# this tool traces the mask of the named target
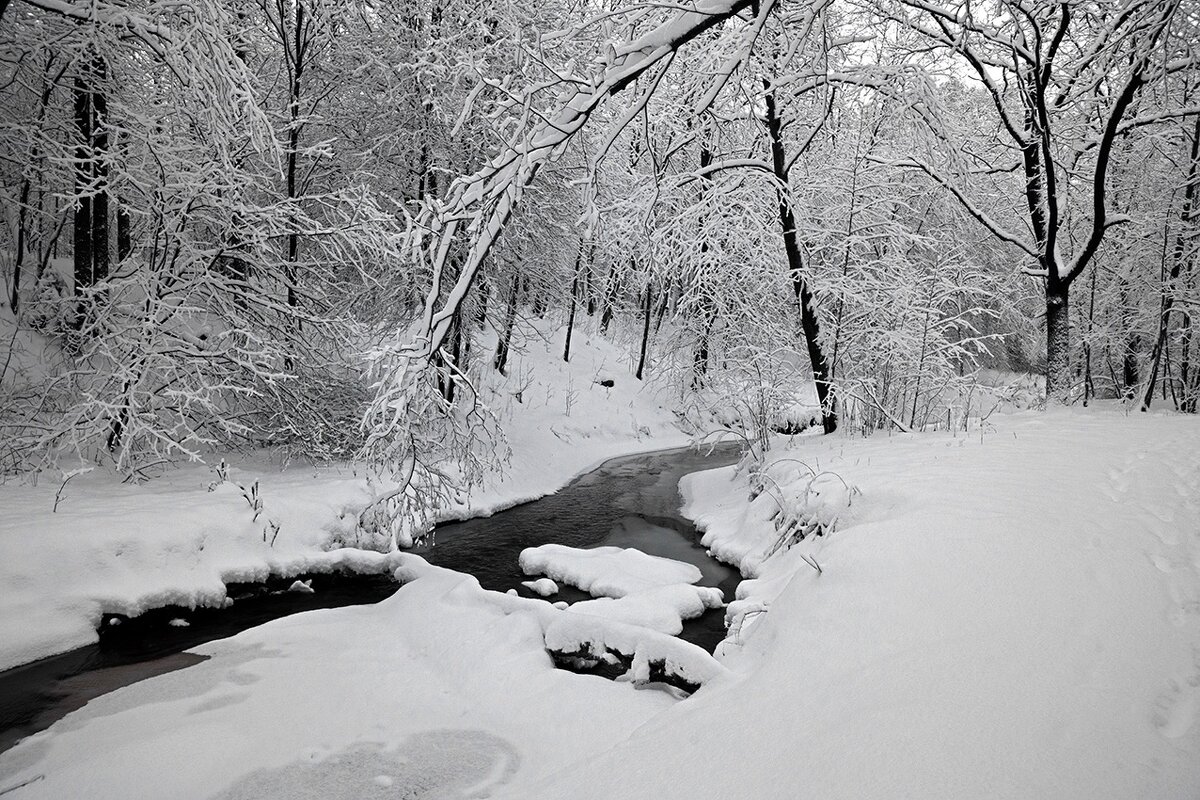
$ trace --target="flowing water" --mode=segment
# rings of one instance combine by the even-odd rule
[[[475,575],[485,588],[535,596],[519,584],[528,579],[517,565],[521,549],[551,542],[577,547],[612,546],[636,548],[645,552],[695,564],[703,573],[702,585],[720,587],[730,601],[741,575],[707,556],[691,523],[679,514],[678,482],[684,474],[734,463],[737,448],[724,445],[709,456],[686,448],[618,458],[579,478],[557,493],[483,518],[439,525],[432,543],[415,550],[432,563]],[[43,729],[93,698],[131,683],[198,663],[206,657],[184,652],[189,647],[231,635],[275,618],[307,610],[379,602],[398,588],[388,575],[311,575],[313,594],[285,591],[294,578],[253,585],[229,585],[228,592],[235,604],[225,609],[162,608],[112,625],[113,614],[103,618],[100,642],[0,673],[0,751],[6,750],[22,738]],[[714,609],[685,624],[681,637],[711,651],[724,636],[723,609]],[[547,599],[574,602],[589,596],[564,585],[558,595]]]

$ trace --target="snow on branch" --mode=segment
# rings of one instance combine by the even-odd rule
[[[541,167],[558,156],[604,102],[671,57],[676,50],[751,6],[753,0],[706,0],[686,9],[675,7],[673,16],[654,29],[598,56],[594,64],[598,69],[595,78],[568,82],[557,108],[535,124],[480,171],[457,182],[443,207],[428,209],[416,231],[418,252],[425,247],[426,238],[433,241],[428,251],[435,280],[427,299],[422,322],[414,340],[401,351],[405,356],[428,359],[440,347],[478,269],[520,201],[524,188],[532,181]],[[443,299],[441,281],[453,239],[465,227],[472,244],[455,282]],[[768,14],[775,4],[766,1],[759,10],[759,19]]]

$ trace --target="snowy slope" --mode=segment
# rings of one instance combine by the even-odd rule
[[[760,567],[759,599],[770,609],[723,650],[732,676],[715,681],[608,752],[572,765],[549,782],[508,792],[505,797],[1002,798],[1200,798],[1200,427],[1195,419],[1100,412],[1028,414],[1000,421],[983,436],[894,436],[863,441],[811,440],[784,456],[835,471],[862,492],[840,530]],[[728,469],[692,495],[689,509],[716,537],[768,546],[775,534],[771,523],[737,517],[749,507],[745,482],[728,483]],[[820,575],[792,554],[804,550],[824,567]]]
[[[779,535],[760,498],[750,503],[744,476],[730,482],[730,470],[689,479],[689,507],[713,541],[753,556],[755,580],[743,582],[743,600],[765,609],[720,649],[723,666],[676,654],[705,684],[689,699],[550,669],[546,645],[569,651],[589,638],[632,649],[661,648],[668,636],[480,589],[474,580],[401,556],[401,571],[413,581],[381,605],[299,614],[200,648],[211,660],[109,694],[0,756],[0,791],[31,780],[11,797],[343,797],[390,796],[529,798],[1152,798],[1194,800],[1200,792],[1200,430],[1195,419],[1091,410],[997,418],[984,434],[801,439],[771,467],[786,504],[804,472],[795,459],[860,489],[831,534],[759,559]]]

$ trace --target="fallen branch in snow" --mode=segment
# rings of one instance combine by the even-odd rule
[[[40,774],[35,777],[10,787],[0,790],[0,796],[10,793],[36,782],[45,778],[45,774]]]

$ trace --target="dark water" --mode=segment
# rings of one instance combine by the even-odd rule
[[[285,591],[296,578],[274,579],[264,584],[229,584],[226,594],[236,601],[229,609],[167,607],[150,611],[132,620],[116,615],[104,615],[97,643],[0,672],[0,753],[21,739],[45,728],[91,699],[121,687],[203,661],[205,657],[184,652],[187,648],[230,636],[273,619],[303,611],[377,602],[396,592],[397,585],[390,575],[330,575],[301,576],[311,580],[314,594]],[[187,620],[188,626],[171,625],[171,620]]]
[[[680,515],[679,481],[685,474],[735,463],[738,456],[737,446],[728,444],[709,455],[686,448],[615,459],[577,479],[556,494],[499,513],[495,516],[439,525],[432,545],[414,550],[432,563],[475,575],[484,588],[502,591],[515,587],[522,596],[537,597],[519,584],[536,576],[524,576],[517,562],[523,548],[549,543],[578,547],[610,546],[633,547],[648,553],[694,564],[704,573],[700,585],[721,588],[730,602],[741,576],[737,571],[710,558],[698,542],[699,536],[692,524]],[[686,622],[681,637],[711,651],[724,637],[724,609],[712,609],[700,618]],[[587,594],[560,584],[560,593],[546,599],[573,602],[591,597]]]
[[[738,450],[727,445],[708,456],[686,449],[613,459],[555,494],[487,517],[438,526],[433,544],[414,550],[433,563],[475,575],[485,588],[505,591],[513,587],[525,596],[535,596],[519,584],[531,578],[521,573],[517,558],[523,548],[553,542],[579,548],[606,545],[626,547],[695,564],[703,573],[702,585],[720,587],[730,601],[741,575],[707,556],[692,525],[679,514],[678,481],[687,473],[734,463]],[[0,673],[0,753],[98,696],[134,682],[195,664],[206,658],[182,651],[205,642],[224,638],[276,618],[308,610],[379,602],[398,588],[389,575],[311,575],[312,594],[285,591],[294,579],[274,579],[266,584],[228,586],[234,604],[226,609],[159,608],[132,619],[106,615],[100,627],[100,642]],[[685,624],[681,637],[711,651],[724,636],[723,609],[715,609]],[[547,599],[574,602],[589,595],[564,585],[559,594]],[[172,625],[172,620],[186,620],[187,626]]]

